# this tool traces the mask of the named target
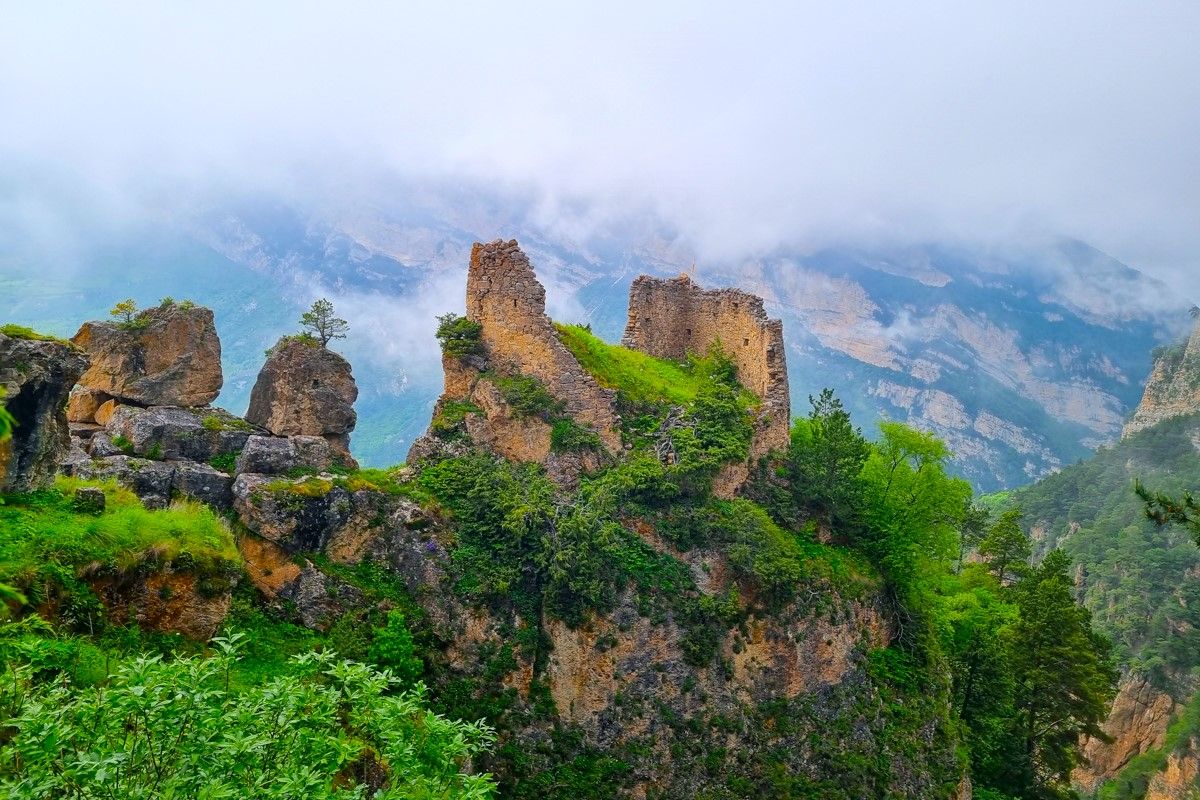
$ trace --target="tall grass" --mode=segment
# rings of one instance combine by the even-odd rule
[[[164,510],[146,510],[131,492],[111,482],[87,482],[60,476],[54,489],[6,497],[0,508],[0,580],[21,585],[35,578],[46,566],[78,567],[93,563],[125,570],[151,558],[169,562],[186,553],[201,568],[216,566],[221,562],[241,562],[229,524],[203,504],[180,499]],[[71,497],[76,488],[86,485],[104,489],[107,509],[100,515],[76,514]]]
[[[556,323],[556,328],[560,339],[585,369],[604,387],[618,390],[634,403],[651,404],[666,401],[676,405],[687,405],[694,401],[703,383],[703,378],[697,376],[685,365],[654,357],[638,351],[607,343],[581,326]]]

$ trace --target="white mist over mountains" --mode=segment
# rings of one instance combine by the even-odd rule
[[[607,225],[642,214],[663,220],[700,260],[738,261],[786,247],[805,251],[831,245],[958,241],[1001,247],[1048,235],[1079,238],[1187,293],[1200,249],[1200,138],[1200,7],[1190,3],[1145,3],[859,4],[505,4],[479,2],[419,8],[412,4],[218,3],[188,8],[137,4],[30,4],[6,9],[0,49],[0,250],[58,246],[128,223],[140,224],[259,190],[306,206],[322,196],[332,206],[354,201],[356,188],[397,173],[415,184],[479,186],[492,195],[527,198],[530,219],[561,238],[585,241]]]

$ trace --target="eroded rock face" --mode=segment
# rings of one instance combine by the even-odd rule
[[[353,405],[358,395],[350,364],[341,356],[317,344],[298,339],[287,339],[276,345],[261,370],[252,391],[246,420],[279,436],[319,436],[325,439],[336,456],[349,466],[355,466],[349,451],[349,439],[357,420]]]
[[[1200,754],[1200,741],[1195,737],[1191,737],[1184,748],[1170,754],[1163,770],[1153,776],[1148,787],[1144,800],[1192,800],[1200,795]]]
[[[1123,429],[1122,437],[1127,437],[1166,419],[1200,412],[1200,322],[1199,320],[1187,343],[1181,347],[1169,348],[1157,358],[1147,382],[1142,399],[1134,413]]]
[[[782,322],[768,318],[761,298],[736,289],[704,290],[685,275],[667,280],[641,276],[631,284],[628,321],[622,344],[660,358],[682,361],[691,353],[705,355],[717,343],[737,366],[739,381],[762,400],[762,414],[752,445],[751,458],[787,447],[790,418],[790,400]]]
[[[334,463],[334,457],[328,442],[321,437],[308,436],[271,437],[254,435],[248,438],[236,463],[236,473],[283,474],[298,468],[320,471],[328,469]]]
[[[1144,676],[1130,675],[1122,680],[1102,730],[1113,739],[1109,742],[1088,737],[1083,742],[1084,763],[1072,773],[1072,782],[1086,795],[1091,795],[1106,781],[1114,777],[1135,757],[1149,750],[1161,747],[1176,707],[1175,701],[1166,693],[1152,686]]]
[[[69,430],[65,406],[70,390],[87,366],[87,357],[75,348],[60,342],[13,338],[0,334],[0,384],[4,387],[6,396],[3,402],[17,423],[10,440],[0,444],[0,492],[26,492],[45,487],[52,483],[59,461],[67,455],[70,445]]]
[[[89,355],[92,363],[78,381],[85,389],[128,403],[143,405],[203,406],[216,398],[222,386],[221,349],[211,310],[201,307],[170,306],[148,309],[138,318],[145,323],[135,328],[126,328],[115,322],[94,321],[85,323],[71,340]],[[82,417],[84,401],[73,411],[79,422],[91,421]]]

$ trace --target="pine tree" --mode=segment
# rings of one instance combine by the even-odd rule
[[[1020,509],[1013,509],[1004,513],[991,527],[979,545],[979,553],[988,564],[993,573],[1001,583],[1019,576],[1024,570],[1032,552],[1029,540],[1020,526],[1019,521],[1022,513]]]
[[[1100,726],[1107,715],[1118,675],[1110,660],[1110,642],[1092,629],[1090,612],[1075,602],[1068,572],[1070,559],[1057,549],[1013,587],[1012,594],[1021,614],[1010,630],[1010,661],[1016,688],[1014,735],[1021,741],[1021,761],[1014,765],[1014,780],[1024,785],[1011,787],[1010,792],[1025,797],[1045,798],[1060,797],[1069,786],[1070,771],[1080,762],[1079,743],[1081,735],[1103,735]]]
[[[300,322],[303,328],[315,335],[323,347],[327,345],[330,340],[346,338],[346,332],[349,327],[347,320],[335,317],[333,305],[329,300],[322,298],[315,301],[309,310],[302,315]]]
[[[850,416],[832,390],[827,388],[816,398],[809,397],[811,409],[808,419],[799,421],[793,431],[788,460],[789,475],[795,501],[799,507],[843,533],[854,527],[862,502],[863,485],[860,475],[870,451],[870,445],[851,421]]]

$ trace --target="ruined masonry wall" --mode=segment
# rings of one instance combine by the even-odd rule
[[[482,339],[494,364],[507,365],[541,380],[554,395],[566,404],[567,413],[578,422],[593,428],[610,451],[618,451],[621,445],[613,393],[600,387],[559,340],[545,309],[545,290],[536,278],[529,261],[516,242],[499,240],[486,244],[477,243],[473,246],[467,281],[467,317],[482,324]]]
[[[756,431],[751,455],[757,457],[774,448],[786,448],[790,418],[790,397],[781,320],[768,319],[761,298],[736,289],[704,290],[685,275],[670,280],[640,276],[630,288],[629,317],[622,344],[660,358],[682,360],[690,353],[704,354],[718,340],[737,366],[740,381],[762,400],[763,417]]]

